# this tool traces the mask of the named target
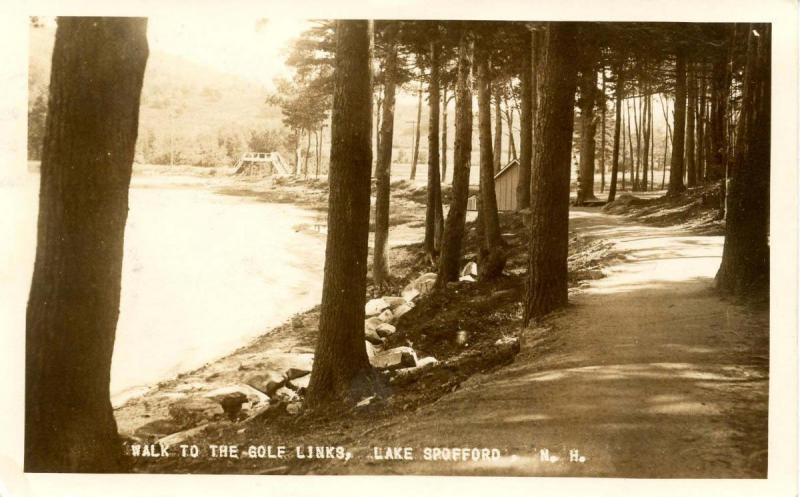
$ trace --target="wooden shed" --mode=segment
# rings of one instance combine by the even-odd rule
[[[517,194],[516,190],[519,172],[519,162],[515,158],[494,175],[496,199],[497,198],[498,211],[515,211],[517,207]],[[477,195],[472,195],[468,201],[468,210],[474,211],[477,210]]]

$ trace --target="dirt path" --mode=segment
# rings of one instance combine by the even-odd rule
[[[722,300],[710,290],[722,249],[722,237],[693,236],[674,228],[646,227],[593,211],[577,210],[572,212],[571,231],[615,240],[619,259],[604,269],[608,277],[593,281],[572,297],[570,306],[547,321],[544,327],[524,330],[522,350],[513,364],[493,374],[474,377],[455,392],[413,414],[363,435],[365,444],[414,447],[415,461],[373,462],[365,452],[345,465],[316,467],[313,471],[362,473],[505,474],[640,477],[766,477],[768,374],[768,314]],[[424,447],[496,447],[502,450],[500,460],[488,462],[433,462],[422,460]],[[569,451],[576,448],[585,462],[569,462]],[[556,461],[543,461],[541,449],[548,449]]]

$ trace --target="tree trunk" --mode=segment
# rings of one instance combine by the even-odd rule
[[[494,85],[495,90],[494,101],[494,116],[495,114],[494,125],[493,162],[493,167],[495,174],[502,169],[502,134],[503,130],[502,125],[501,102],[500,87],[499,82]]]
[[[615,87],[615,111],[614,134],[612,157],[612,166],[608,199],[609,203],[614,201],[616,196],[617,176],[619,167],[620,139],[622,123],[622,107],[624,95],[624,75],[622,67],[622,62],[620,61],[615,69],[616,82]]]
[[[621,186],[623,192],[626,188],[626,148],[626,134],[622,131],[621,148],[621,159],[620,168],[622,177]],[[625,117],[623,114],[621,125],[623,130],[626,129],[626,122]]]
[[[594,110],[597,94],[596,54],[586,53],[579,81],[580,89],[580,98],[579,102],[580,112],[580,126],[581,134],[579,171],[578,178],[578,185],[576,195],[576,205],[582,205],[587,201],[597,200],[594,194],[594,175],[596,122]]]
[[[731,73],[728,67],[727,52],[720,50],[720,54],[714,57],[712,64],[712,104],[710,120],[710,130],[711,152],[706,170],[706,179],[710,181],[716,181],[724,178],[727,161],[727,138],[728,102],[731,80]]]
[[[381,116],[381,112],[383,101],[383,97],[384,89],[385,88],[381,87],[376,97],[375,114],[375,157],[378,157],[380,153],[380,142]],[[373,171],[373,174],[377,175],[377,161],[375,167],[375,171]]]
[[[706,83],[705,70],[701,70],[699,77],[699,87],[698,120],[696,124],[697,136],[697,140],[696,179],[696,183],[701,183],[705,175],[705,132],[707,116],[706,113],[706,96],[707,88]]]
[[[685,49],[679,48],[676,55],[676,71],[675,100],[673,132],[673,146],[670,170],[670,177],[667,195],[673,196],[678,195],[684,192],[686,188],[683,183],[684,153],[684,144],[686,113],[686,60]]]
[[[56,31],[41,168],[37,249],[26,318],[25,472],[114,472],[122,469],[122,449],[110,400],[110,372],[119,308],[124,234],[128,208],[128,193],[138,127],[140,96],[147,57],[146,19],[60,17]]]
[[[446,177],[447,173],[448,160],[447,156],[448,152],[448,107],[449,99],[453,98],[447,96],[447,86],[444,85],[442,101],[442,124],[441,147],[441,153],[440,151],[442,169],[440,177],[442,181],[446,183],[447,179]]]
[[[685,138],[686,142],[686,161],[687,187],[696,187],[696,170],[695,131],[696,114],[697,96],[697,84],[694,63],[692,62],[688,64],[687,85],[688,94]]]
[[[298,176],[300,173],[301,144],[301,129],[294,129],[294,152],[295,158],[293,174],[294,176]]]
[[[443,227],[443,211],[441,195],[441,180],[439,174],[439,115],[440,97],[439,93],[440,77],[440,59],[441,47],[438,40],[430,43],[431,69],[429,84],[429,116],[428,139],[428,175],[426,217],[424,247],[431,261],[435,261],[438,254],[439,243]]]
[[[541,67],[541,96],[535,124],[536,142],[532,169],[531,224],[529,252],[528,280],[523,321],[524,325],[567,303],[567,269],[571,147],[574,115],[573,111],[577,76],[576,60],[577,56],[576,24],[567,22],[549,23],[543,42],[543,59]]]
[[[633,135],[631,129],[631,122],[630,107],[629,102],[626,106],[627,115],[625,121],[627,125],[627,139],[629,151],[629,178],[631,186],[632,191],[636,190],[636,179],[634,178],[634,174],[636,167],[634,155],[633,140]]]
[[[516,189],[517,203],[516,210],[519,211],[530,207],[532,147],[533,122],[532,103],[533,92],[532,87],[532,79],[533,45],[532,41],[533,31],[526,36],[522,49],[522,58],[520,80],[521,103],[520,124],[520,157]]]
[[[306,399],[307,407],[318,408],[328,404],[350,403],[375,390],[377,380],[368,359],[364,339],[364,327],[370,200],[370,173],[372,158],[372,48],[373,32],[372,21],[354,20],[338,20],[336,24],[336,44],[331,132],[332,136],[329,182],[330,186],[327,243],[318,337],[314,362]]]
[[[372,274],[375,287],[384,288],[390,274],[388,239],[389,233],[390,191],[392,154],[397,73],[397,46],[398,24],[393,22],[387,25],[384,34],[386,49],[383,78],[384,82],[383,115],[380,132],[381,135],[375,174],[376,178],[375,227]]]
[[[636,146],[635,153],[636,151],[635,166],[635,176],[633,179],[633,190],[641,190],[641,185],[640,170],[642,154],[641,141],[640,117],[641,111],[641,98],[634,98],[633,102],[634,118],[634,125],[636,140]],[[637,99],[639,103],[637,110]]]
[[[416,172],[419,154],[420,133],[422,104],[423,86],[422,80],[421,79],[418,91],[418,104],[415,129],[413,155],[410,176],[410,180],[414,181],[416,177]]]
[[[306,130],[307,140],[305,155],[304,160],[303,173],[304,177],[308,177],[308,165],[310,153],[311,141],[311,129]]]
[[[509,145],[507,160],[507,163],[517,159],[517,152],[514,137],[514,114],[513,109],[509,103],[508,99],[505,97],[505,111],[508,127],[508,132],[507,130]]]
[[[507,257],[505,243],[501,235],[496,196],[495,192],[491,127],[491,91],[489,69],[489,56],[483,40],[479,39],[476,55],[478,103],[480,158],[480,215],[481,221],[479,234],[481,238],[479,251],[478,270],[479,279],[485,281],[495,279],[501,275],[505,265]],[[524,189],[528,194],[530,180],[524,185]],[[530,73],[530,65],[527,72]]]
[[[437,287],[442,288],[448,282],[457,280],[459,276],[459,267],[465,228],[466,210],[468,198],[472,133],[472,78],[471,71],[473,59],[473,34],[463,26],[459,43],[456,94],[456,124],[453,169],[453,183],[451,201],[443,235],[441,253],[438,266]]]
[[[606,141],[606,75],[605,66],[603,66],[602,71],[601,96],[600,100],[601,108],[601,150],[600,161],[601,183],[601,193],[605,191],[605,176],[606,172],[605,163]]]
[[[445,85],[443,90],[442,107],[442,125],[441,148],[441,178],[442,182],[446,182],[447,167],[448,135],[448,105],[447,86]]]
[[[730,182],[727,192],[726,235],[721,265],[716,276],[717,289],[722,293],[740,296],[753,296],[762,293],[768,295],[769,285],[769,211],[771,106],[771,29],[769,24],[750,24],[748,31],[747,60],[743,78],[743,90],[740,116],[737,125],[737,138],[735,158],[730,171]]]
[[[648,177],[650,166],[650,122],[649,118],[650,112],[650,96],[648,92],[643,96],[642,115],[642,127],[643,143],[641,188],[644,192],[648,190]]]

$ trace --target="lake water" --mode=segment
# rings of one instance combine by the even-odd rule
[[[262,203],[249,198],[219,195],[201,186],[189,188],[168,180],[134,178],[130,193],[130,207],[125,236],[121,303],[111,375],[111,392],[117,396],[197,367],[233,351],[296,313],[320,303],[325,241],[323,230],[318,233],[308,227],[319,224],[320,215],[290,205]],[[38,173],[2,184],[2,208],[16,215],[3,217],[0,227],[13,233],[17,240],[6,244],[0,253],[4,259],[0,280],[6,302],[12,302],[15,314],[11,325],[24,331],[24,311],[34,259],[38,184]]]

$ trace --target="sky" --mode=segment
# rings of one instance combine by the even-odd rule
[[[290,41],[311,25],[307,20],[284,18],[277,20],[241,16],[211,17],[199,14],[195,16],[165,17],[150,17],[148,24],[148,38],[151,50],[167,52],[200,64],[256,82],[269,89],[273,89],[273,81],[277,76],[290,76],[290,70],[284,63]]]

